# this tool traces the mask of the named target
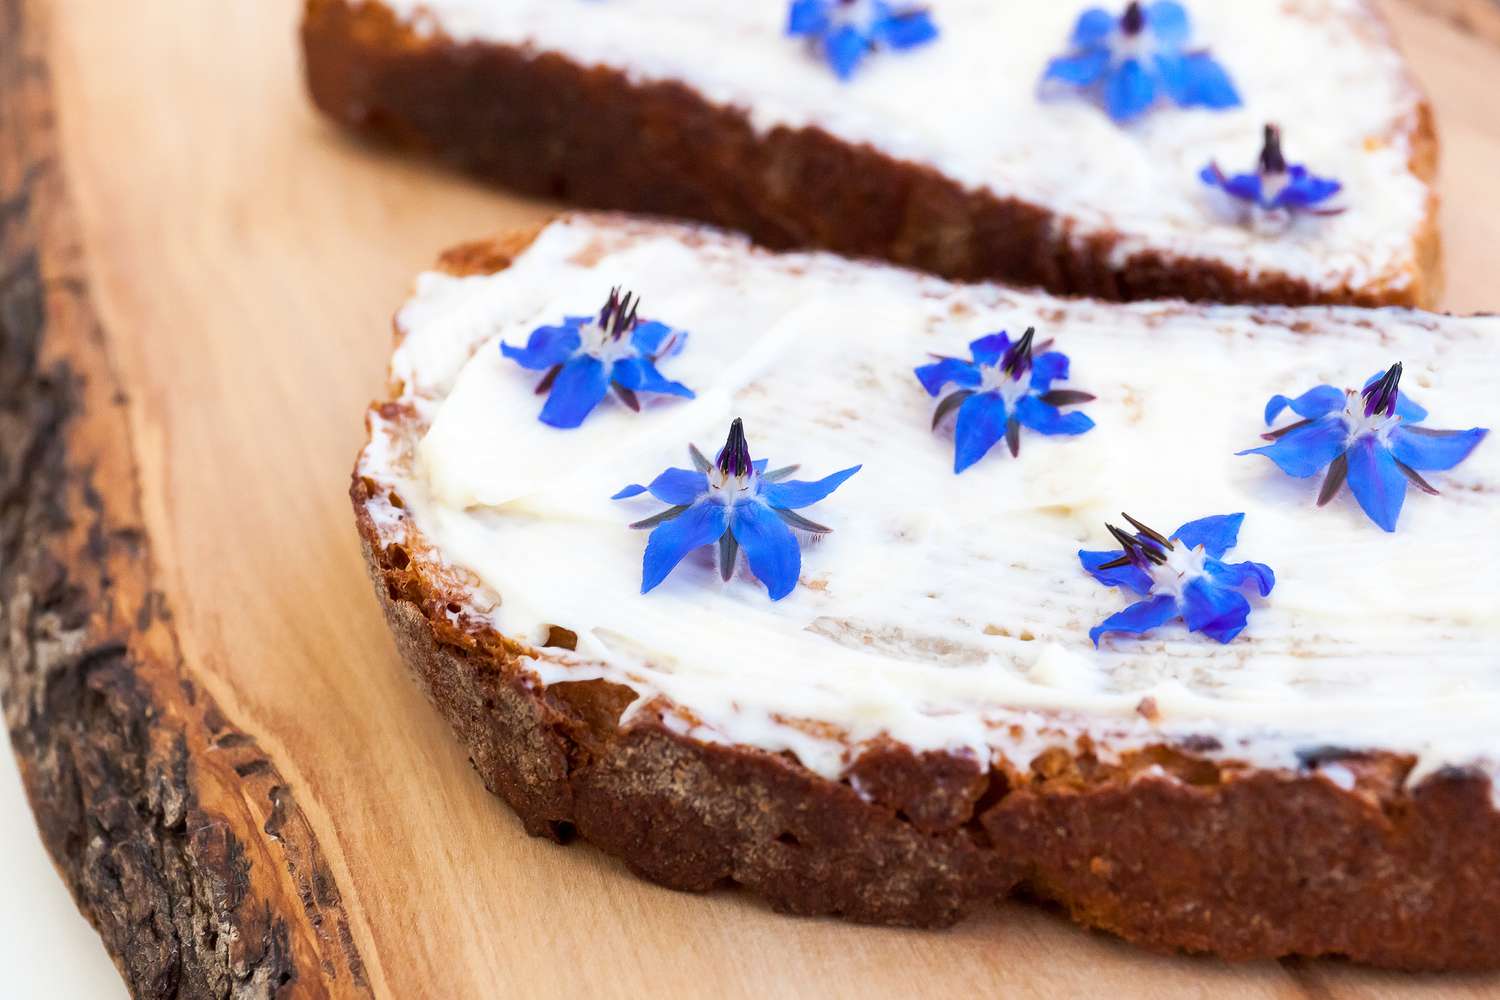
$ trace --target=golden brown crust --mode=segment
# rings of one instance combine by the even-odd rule
[[[375,137],[436,154],[469,170],[526,193],[602,208],[684,217],[738,229],[770,248],[816,247],[852,256],[882,258],[958,280],[1005,280],[1058,292],[1121,300],[1172,297],[1203,301],[1431,306],[1439,289],[1435,196],[1418,248],[1419,271],[1392,275],[1368,287],[1316,288],[1285,273],[1244,274],[1218,262],[1147,251],[1113,261],[1116,237],[1070,238],[1062,221],[1043,207],[964,188],[933,170],[890,158],[869,146],[851,146],[816,128],[778,129],[759,137],[740,110],[713,105],[682,84],[633,84],[622,73],[499,45],[461,44],[410,30],[380,4],[307,0],[302,32],[309,90],[316,105],[335,120]],[[1436,138],[1426,106],[1413,124],[1413,168],[1429,185],[1435,176]]]
[[[821,778],[783,754],[696,741],[669,730],[655,705],[619,721],[634,692],[602,680],[542,686],[523,659],[546,653],[495,633],[473,607],[474,597],[424,546],[409,517],[389,526],[402,503],[388,483],[356,473],[350,493],[372,580],[406,663],[467,748],[485,784],[513,807],[530,833],[565,840],[576,832],[651,880],[687,891],[740,883],[789,913],[840,915],[860,921],[926,926],[950,924],[975,905],[1018,892],[1059,902],[1079,921],[1155,949],[1205,951],[1236,959],[1333,953],[1376,965],[1410,969],[1487,968],[1500,963],[1500,823],[1486,778],[1454,770],[1406,787],[1411,758],[1327,748],[1302,771],[1262,771],[1207,756],[1210,746],[1154,746],[1107,765],[1087,745],[1045,752],[1023,772],[888,742],[864,751],[842,782]],[[522,247],[511,237],[500,244],[471,244],[443,259],[466,274],[476,261],[513,259]],[[1347,791],[1317,773],[1315,765],[1335,758],[1354,779]],[[389,401],[373,410],[387,424],[408,414]]]

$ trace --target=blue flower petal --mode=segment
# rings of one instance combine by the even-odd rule
[[[1265,409],[1264,417],[1266,425],[1271,425],[1288,405],[1298,416],[1309,419],[1315,419],[1334,412],[1340,412],[1345,404],[1346,394],[1342,389],[1329,385],[1320,385],[1293,399],[1279,394],[1269,400]]]
[[[1231,175],[1224,175],[1215,166],[1211,165],[1200,171],[1200,179],[1211,186],[1217,187],[1233,197],[1241,200],[1260,203],[1262,195],[1262,182],[1258,174],[1250,173],[1243,173]]]
[[[1168,595],[1162,595],[1138,602],[1112,615],[1099,625],[1090,630],[1089,635],[1096,648],[1102,635],[1111,632],[1142,634],[1169,622],[1179,615],[1176,599]]]
[[[1144,595],[1148,594],[1152,588],[1153,582],[1149,574],[1139,567],[1130,563],[1106,569],[1100,567],[1119,558],[1124,554],[1122,550],[1104,551],[1079,550],[1078,555],[1085,570],[1098,581],[1108,586],[1123,587]]]
[[[721,504],[711,501],[693,505],[678,517],[661,523],[652,530],[643,557],[642,584],[641,593],[647,593],[661,583],[687,554],[694,549],[717,541],[727,528],[726,508]]]
[[[692,390],[678,382],[666,379],[651,361],[641,358],[624,358],[614,363],[611,372],[612,381],[626,389],[668,394],[691,399],[695,396]]]
[[[1159,0],[1146,8],[1146,24],[1160,42],[1169,47],[1179,47],[1187,43],[1190,33],[1190,25],[1186,10],[1174,0]]]
[[[609,379],[603,362],[591,356],[582,355],[565,364],[554,383],[539,418],[544,423],[557,428],[568,429],[578,427],[592,410],[604,397],[608,390]]]
[[[577,326],[545,326],[536,329],[530,334],[527,345],[523,348],[513,347],[502,342],[500,346],[503,356],[530,370],[544,370],[567,360],[578,350],[581,341]]]
[[[1056,407],[1043,402],[1035,396],[1027,395],[1016,402],[1016,418],[1025,426],[1045,435],[1078,435],[1086,432],[1094,427],[1094,422],[1084,413],[1077,411],[1063,413]]]
[[[686,333],[675,331],[669,326],[657,321],[647,321],[639,324],[632,333],[631,344],[638,353],[654,360],[660,360],[658,353],[664,342],[675,333],[676,337],[670,347],[669,355],[674,355],[680,352],[684,347],[688,338]]]
[[[1220,109],[1238,107],[1242,102],[1241,98],[1225,70],[1217,60],[1206,52],[1196,52],[1182,57],[1182,80],[1185,97],[1178,102],[1184,105]]]
[[[1390,451],[1372,435],[1367,434],[1355,441],[1348,451],[1347,481],[1359,504],[1374,522],[1388,532],[1394,532],[1405,498],[1407,482]]]
[[[1346,449],[1348,432],[1341,416],[1329,415],[1291,431],[1268,445],[1235,453],[1239,455],[1263,455],[1269,458],[1288,475],[1299,478],[1310,477],[1325,467]]]
[[[1475,428],[1459,431],[1427,431],[1398,424],[1390,436],[1389,446],[1393,457],[1413,469],[1421,471],[1445,471],[1462,462],[1487,435],[1487,429]]]
[[[1238,533],[1245,516],[1242,512],[1233,514],[1210,516],[1194,520],[1183,525],[1169,537],[1178,541],[1190,550],[1202,545],[1209,558],[1220,559],[1228,549],[1236,546]]]
[[[1044,80],[1053,80],[1079,87],[1091,86],[1097,83],[1108,69],[1112,58],[1107,48],[1093,48],[1071,55],[1054,58],[1049,62],[1044,75]]]
[[[983,379],[977,365],[954,358],[945,358],[931,364],[924,365],[914,369],[914,373],[930,396],[937,396],[944,386],[951,383],[968,388],[977,387]]]
[[[1209,580],[1201,577],[1190,582],[1184,587],[1181,605],[1184,619],[1190,631],[1198,631],[1222,643],[1228,643],[1244,629],[1251,609],[1248,601],[1236,590],[1214,584]]]
[[[611,500],[618,500],[631,498],[647,492],[647,487],[637,484],[629,484],[610,497]]]
[[[732,532],[744,551],[753,574],[766,586],[772,600],[780,600],[795,588],[800,572],[800,548],[790,528],[766,505],[753,501],[736,505],[732,522]]]
[[[1153,58],[1160,82],[1173,102],[1183,106],[1191,102],[1192,95],[1192,84],[1187,58],[1182,53],[1170,50],[1156,52]]]
[[[671,505],[691,505],[707,492],[707,480],[705,474],[698,471],[678,468],[668,468],[656,477],[647,488],[655,498]]]
[[[836,74],[842,80],[849,80],[857,67],[869,50],[869,41],[866,36],[852,26],[844,25],[826,36],[824,42],[825,56]]]
[[[1061,352],[1048,351],[1034,357],[1032,365],[1031,388],[1035,393],[1044,393],[1050,388],[1052,381],[1069,378],[1069,357]]]
[[[824,499],[862,467],[857,464],[816,481],[793,480],[775,483],[764,483],[761,487],[760,494],[766,504],[774,508],[797,509],[810,505]]]
[[[1300,164],[1291,168],[1289,172],[1290,180],[1272,201],[1272,207],[1308,208],[1314,206],[1338,193],[1343,186],[1337,181],[1310,174]]]
[[[794,0],[790,8],[787,32],[791,35],[822,35],[827,29],[830,22],[827,8],[823,0]]]
[[[975,394],[964,401],[959,408],[955,429],[955,474],[961,473],[985,455],[1004,434],[1007,417],[1006,408],[998,393],[992,391]]]
[[[1138,117],[1151,107],[1156,98],[1156,82],[1138,58],[1128,58],[1108,76],[1105,87],[1105,99],[1108,112],[1116,122],[1127,122]]]
[[[1248,561],[1236,563],[1225,563],[1216,558],[1205,559],[1205,572],[1220,584],[1230,587],[1237,587],[1253,582],[1261,596],[1268,596],[1273,590],[1275,583],[1275,576],[1270,567],[1258,562]]]
[[[1075,25],[1072,35],[1072,43],[1078,47],[1090,47],[1100,44],[1110,37],[1116,27],[1118,19],[1115,15],[1101,8],[1089,8],[1081,13]]]
[[[905,50],[924,44],[935,39],[938,35],[938,30],[927,10],[916,10],[889,15],[876,23],[877,33],[881,40],[893,50]]]
[[[1401,417],[1402,422],[1408,425],[1418,423],[1426,419],[1429,414],[1427,410],[1418,404],[1404,391],[1400,391],[1397,395],[1396,415]],[[1385,376],[1386,372],[1382,370],[1377,372],[1368,379],[1361,388],[1366,388],[1378,381]]]
[[[999,363],[1010,344],[1010,340],[1004,331],[996,333],[985,335],[970,342],[969,346],[973,360],[976,365],[994,366]]]

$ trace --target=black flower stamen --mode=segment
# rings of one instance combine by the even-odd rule
[[[1121,556],[1097,568],[1108,569],[1134,564],[1144,568],[1147,564],[1162,565],[1167,561],[1166,552],[1176,548],[1168,538],[1128,514],[1122,512],[1122,516],[1138,531],[1132,534],[1112,524],[1106,523],[1106,528],[1121,546],[1123,550]]]
[[[1361,392],[1364,402],[1364,415],[1369,417],[1383,410],[1388,417],[1394,415],[1399,395],[1399,385],[1402,373],[1402,364],[1398,362],[1391,366],[1379,380],[1364,388]]]
[[[610,339],[619,340],[638,326],[638,314],[639,298],[627,291],[621,299],[621,288],[617,286],[611,289],[608,300],[601,310],[599,317],[599,325]]]
[[[753,467],[743,427],[742,418],[735,418],[732,424],[725,444],[718,457],[717,467],[724,476],[734,476],[743,477],[749,475]]]
[[[1007,348],[1001,362],[1001,371],[1014,380],[1019,380],[1032,366],[1035,327],[1028,327],[1022,337]]]
[[[1121,18],[1120,24],[1121,30],[1125,35],[1130,36],[1138,35],[1143,29],[1145,25],[1145,13],[1140,3],[1132,1],[1126,8]]]
[[[1287,172],[1288,167],[1281,148],[1281,134],[1278,126],[1269,123],[1264,126],[1263,146],[1259,158],[1259,169],[1262,174],[1283,174]]]
[[[1121,516],[1135,528],[1139,534],[1145,536],[1170,551],[1175,548],[1172,542],[1164,535],[1141,522],[1127,513],[1121,511]]]

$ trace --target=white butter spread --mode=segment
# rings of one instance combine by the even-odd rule
[[[1085,99],[1037,99],[1037,86],[1049,58],[1065,53],[1074,20],[1087,3],[1034,0],[929,0],[941,36],[933,44],[867,59],[845,84],[799,40],[785,36],[786,0],[382,0],[423,33],[438,31],[455,40],[504,44],[618,70],[636,82],[683,81],[712,103],[742,109],[758,132],[810,126],[940,172],[969,188],[1039,204],[1057,212],[1063,232],[1076,240],[1118,232],[1112,260],[1122,268],[1133,254],[1149,251],[1220,262],[1246,274],[1281,273],[1323,289],[1405,286],[1416,269],[1415,238],[1426,217],[1429,189],[1410,169],[1412,135],[1422,98],[1367,0],[1244,0],[1189,3],[1196,45],[1208,46],[1230,73],[1245,105],[1224,112],[1162,106],[1124,129]],[[1196,175],[1211,158],[1231,172],[1253,168],[1267,121],[1282,125],[1288,158],[1345,184],[1342,216],[1299,219],[1289,231],[1258,232],[1244,225]]]
[[[593,215],[556,221],[507,270],[485,277],[424,274],[397,320],[403,338],[392,364],[414,421],[376,418],[360,471],[400,493],[405,510],[376,506],[377,524],[393,541],[415,529],[439,558],[480,580],[473,611],[503,633],[533,642],[557,624],[579,634],[578,651],[531,662],[543,682],[605,677],[676,705],[675,722],[698,737],[792,752],[817,772],[836,776],[851,762],[850,747],[886,735],[920,749],[963,750],[1025,766],[1037,751],[1090,734],[1107,752],[1191,735],[1218,740],[1222,756],[1271,767],[1297,766],[1297,750],[1326,745],[1413,753],[1420,776],[1446,764],[1495,768],[1500,690],[1500,447],[1486,441],[1456,470],[1431,476],[1442,496],[1410,492],[1395,535],[1373,526],[1346,492],[1323,510],[1314,505],[1319,480],[1290,480],[1264,458],[1233,453],[1258,444],[1266,399],[1325,383],[1352,386],[1398,359],[1406,366],[1402,389],[1430,409],[1429,427],[1500,426],[1500,318],[1451,318],[1409,311],[1301,310],[1071,302],[990,285],[958,286],[905,271],[818,255],[772,255],[710,231]],[[743,417],[752,454],[812,479],[861,462],[864,469],[806,514],[835,531],[805,548],[801,585],[774,604],[745,568],[722,584],[708,548],[689,556],[656,591],[639,594],[645,533],[625,526],[665,506],[647,496],[611,502],[619,487],[688,463],[688,442],[713,455],[734,416]],[[1083,573],[1076,550],[1114,548],[1103,526],[1124,510],[1165,531],[1205,514],[1247,513],[1234,558],[1269,563],[1279,580],[1240,638],[1224,646],[1173,623],[1142,638],[1111,636],[1095,651],[1087,630],[1134,598]],[[928,429],[934,405],[911,373],[933,353],[964,355],[972,337],[1031,325],[1073,359],[1070,386],[1092,392],[1095,429],[1075,439],[1024,433],[1019,459],[1001,448],[955,477],[951,435]],[[522,345],[534,327],[597,308],[615,284],[642,295],[642,315],[691,331],[686,349],[661,367],[699,393],[694,401],[652,397],[637,415],[610,398],[578,430],[559,431],[538,423],[537,375],[501,358],[499,341]]]

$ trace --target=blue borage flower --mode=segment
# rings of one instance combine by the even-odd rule
[[[1263,146],[1254,172],[1226,175],[1213,161],[1201,170],[1200,177],[1205,184],[1220,190],[1239,202],[1267,212],[1304,213],[1316,215],[1334,215],[1343,212],[1343,208],[1322,205],[1343,188],[1339,181],[1311,174],[1303,164],[1288,164],[1283,155],[1280,131],[1276,125],[1268,124],[1264,127]]]
[[[1222,643],[1228,643],[1245,628],[1251,607],[1239,589],[1251,583],[1262,596],[1269,596],[1276,582],[1272,568],[1257,562],[1226,563],[1222,560],[1227,551],[1235,546],[1244,513],[1207,517],[1187,523],[1167,537],[1125,514],[1121,515],[1137,530],[1133,535],[1111,524],[1106,527],[1122,546],[1120,551],[1078,551],[1083,568],[1100,583],[1131,590],[1146,597],[1091,628],[1089,635],[1097,648],[1101,636],[1110,632],[1142,634],[1180,617],[1190,631],[1199,631]]]
[[[821,50],[821,54],[840,79],[848,80],[865,57],[877,48],[886,47],[895,50],[909,49],[934,40],[939,32],[925,7],[894,5],[884,0],[792,0],[789,11],[787,34],[794,37],[805,37]]]
[[[639,410],[638,392],[650,392],[692,399],[695,393],[680,383],[664,378],[655,363],[682,350],[688,335],[658,322],[640,320],[637,314],[639,299],[614,287],[597,318],[585,316],[567,316],[561,326],[543,326],[533,331],[524,349],[501,343],[502,354],[528,370],[547,370],[535,392],[549,395],[539,415],[540,422],[559,428],[577,428],[613,387],[616,396],[632,410]]]
[[[1268,426],[1288,407],[1303,419],[1261,436],[1274,443],[1237,453],[1264,455],[1291,477],[1306,478],[1328,468],[1317,498],[1318,507],[1328,504],[1346,483],[1369,518],[1386,531],[1395,531],[1409,482],[1428,494],[1438,493],[1419,472],[1449,470],[1465,459],[1488,433],[1487,429],[1441,430],[1418,426],[1428,412],[1400,391],[1401,363],[1371,377],[1359,391],[1322,384],[1293,399],[1282,395],[1272,396],[1263,415]]]
[[[1132,1],[1119,18],[1100,8],[1089,8],[1079,17],[1071,38],[1072,52],[1050,60],[1042,80],[1043,94],[1056,90],[1082,91],[1094,95],[1118,124],[1138,119],[1164,96],[1180,106],[1221,109],[1239,106],[1242,100],[1225,70],[1206,50],[1186,50],[1192,32],[1188,16],[1182,5],[1172,0],[1160,0],[1146,6]]]
[[[980,459],[1004,436],[1013,457],[1019,454],[1021,426],[1046,435],[1079,435],[1093,428],[1093,421],[1082,412],[1061,413],[1057,407],[1093,401],[1094,395],[1076,390],[1050,388],[1054,381],[1068,379],[1069,359],[1064,353],[1046,350],[1050,341],[1035,346],[1041,353],[1033,355],[1034,328],[1028,328],[1021,339],[1012,344],[1004,331],[978,338],[970,343],[972,361],[942,356],[934,363],[917,367],[913,373],[933,398],[949,383],[961,387],[938,403],[931,422],[934,431],[956,408],[954,473],[961,473]]]
[[[739,550],[743,547],[751,572],[766,586],[773,601],[782,599],[797,585],[802,559],[796,531],[817,537],[832,530],[793,512],[824,499],[862,467],[856,465],[814,482],[788,479],[799,467],[794,465],[766,472],[766,460],[751,461],[742,421],[736,417],[715,462],[711,462],[694,446],[688,445],[694,469],[668,468],[647,486],[629,484],[611,498],[624,499],[647,493],[673,506],[630,526],[636,529],[652,528],[643,559],[642,594],[658,586],[691,550],[716,543],[721,577],[727,582],[734,572]]]

